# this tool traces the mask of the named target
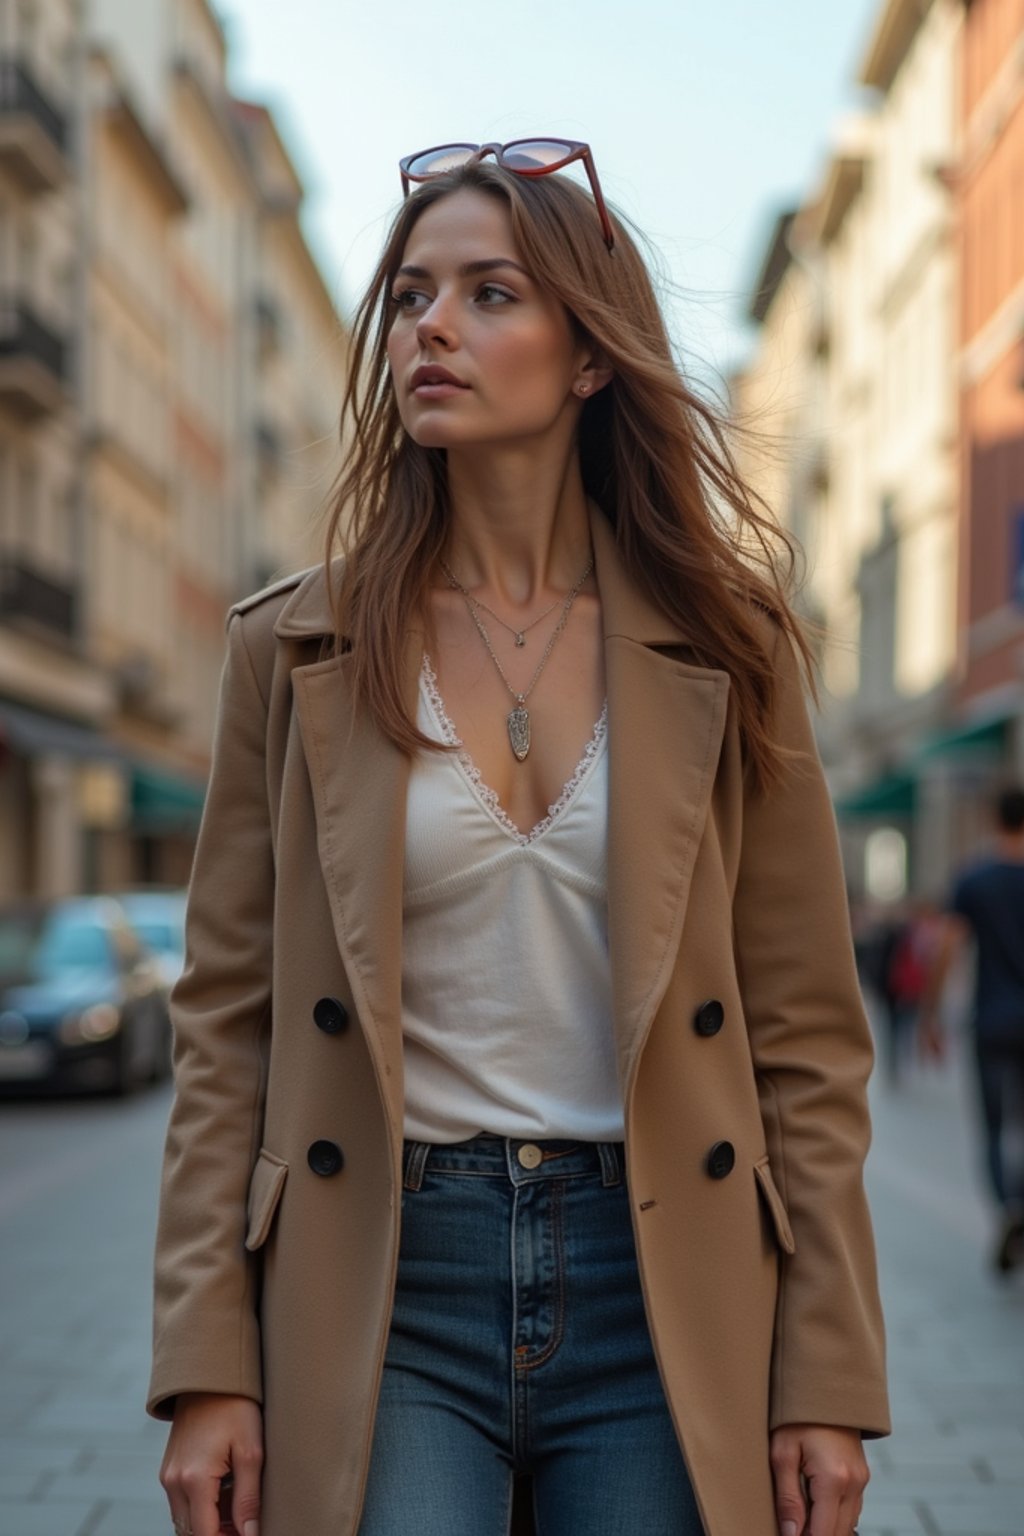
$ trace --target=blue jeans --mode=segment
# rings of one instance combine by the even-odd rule
[[[537,1536],[701,1536],[703,1527],[661,1386],[644,1312],[620,1145],[563,1141],[527,1142],[482,1135],[455,1145],[405,1144],[402,1234],[394,1311],[387,1351],[360,1536],[508,1536],[514,1474],[530,1473]]]

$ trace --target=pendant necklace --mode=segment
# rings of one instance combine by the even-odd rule
[[[479,603],[451,574],[446,566],[442,565],[452,585],[461,591],[478,632],[499,674],[516,703],[507,716],[507,726],[511,748],[517,760],[521,762],[527,757],[531,743],[531,722],[526,703],[553,649],[554,645],[566,626],[573,603],[594,568],[594,558],[592,553],[585,570],[562,602],[562,611],[527,688],[520,692],[513,687],[507,677],[477,610],[485,605]],[[517,647],[523,643],[520,637],[524,632],[505,625],[516,637]]]
[[[534,620],[518,629],[510,625],[488,606],[473,596],[457,579],[445,561],[441,559],[439,563],[447,578],[451,587],[461,592],[466,601],[488,613],[504,628],[514,636],[515,645],[520,649],[526,645],[526,634],[558,607],[562,599],[557,599]]]

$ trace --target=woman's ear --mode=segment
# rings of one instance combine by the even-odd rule
[[[574,392],[584,397],[592,396],[609,383],[614,375],[614,371],[604,354],[599,350],[592,350],[581,355],[573,385]]]

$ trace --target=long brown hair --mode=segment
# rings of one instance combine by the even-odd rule
[[[790,603],[797,563],[798,546],[740,475],[728,439],[736,426],[689,388],[676,364],[651,277],[621,215],[613,213],[616,247],[608,253],[592,200],[576,183],[557,174],[528,179],[479,162],[461,167],[419,186],[395,215],[379,263],[356,313],[341,425],[346,456],[332,492],[325,555],[329,582],[333,557],[343,543],[347,556],[341,581],[331,588],[337,646],[350,649],[356,689],[387,736],[406,752],[435,745],[416,728],[403,697],[402,661],[408,625],[424,621],[428,587],[445,544],[450,509],[444,449],[420,447],[402,428],[385,350],[392,317],[392,284],[413,226],[427,207],[458,190],[471,188],[506,201],[519,254],[537,282],[561,301],[578,333],[591,339],[614,370],[613,379],[584,404],[577,433],[583,485],[614,527],[619,555],[630,577],[681,630],[697,662],[729,672],[745,757],[755,787],[766,788],[776,777],[783,754],[770,735],[775,682],[765,628],[754,609],[766,609],[795,642],[813,686],[811,650]]]

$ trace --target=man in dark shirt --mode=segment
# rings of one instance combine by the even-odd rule
[[[976,977],[972,1024],[989,1180],[1001,1213],[1000,1227],[993,1254],[993,1265],[1001,1274],[1024,1262],[1024,1169],[1009,1167],[1005,1154],[1005,1131],[1010,1118],[1024,1116],[1024,787],[1011,787],[1001,792],[996,801],[996,843],[991,853],[967,866],[956,879],[950,898],[948,920],[921,1017],[924,1043],[937,1050],[942,1045],[936,1010],[950,962],[965,940],[973,938],[976,949]]]

